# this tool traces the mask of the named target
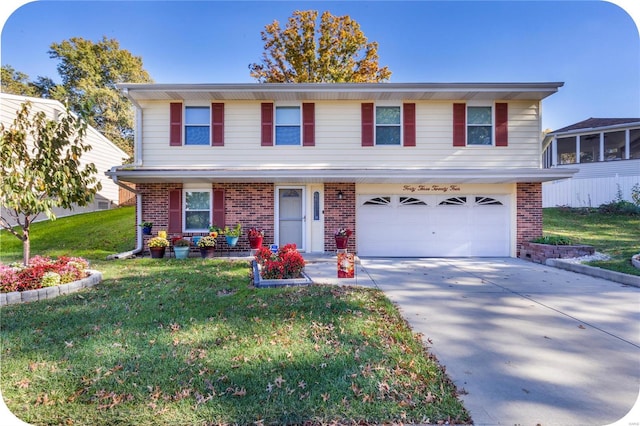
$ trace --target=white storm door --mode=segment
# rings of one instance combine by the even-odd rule
[[[305,220],[304,207],[304,189],[301,187],[279,187],[277,190],[277,218],[276,222],[277,228],[277,244],[281,247],[287,244],[292,243],[296,244],[298,250],[304,250],[304,224]]]
[[[323,185],[313,185],[309,188],[310,192],[310,209],[311,231],[310,240],[307,241],[311,252],[324,252],[324,190]]]

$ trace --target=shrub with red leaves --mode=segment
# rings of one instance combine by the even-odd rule
[[[42,281],[46,272],[53,272],[61,276],[60,283],[64,284],[84,278],[87,276],[86,270],[88,266],[88,262],[84,259],[80,258],[63,256],[54,261],[50,257],[34,256],[28,267],[11,267],[0,264],[0,292],[22,291],[42,288]]]
[[[264,247],[258,250],[255,256],[257,262],[261,268],[261,277],[264,279],[290,279],[300,277],[302,271],[305,265],[304,259],[298,251],[296,244],[287,244],[278,250],[277,254],[272,253],[269,249]]]

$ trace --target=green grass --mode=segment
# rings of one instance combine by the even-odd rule
[[[104,260],[108,254],[118,253],[133,249],[135,245],[135,207],[124,207],[116,209],[65,217],[52,221],[36,222],[30,226],[31,246],[31,255],[44,255],[56,257],[69,254],[86,258],[90,260]],[[3,230],[0,234],[0,262],[7,263],[22,260],[22,242],[14,236]]]
[[[23,420],[33,424],[137,424],[146,425],[331,423],[366,422],[370,423],[471,421],[459,399],[453,384],[382,292],[372,289],[330,286],[257,290],[250,284],[249,263],[196,259],[139,259],[106,262],[107,252],[132,249],[133,237],[125,234],[122,242],[106,246],[114,238],[96,228],[109,227],[115,234],[118,221],[129,223],[132,219],[109,219],[107,215],[85,223],[84,236],[72,237],[76,248],[67,254],[85,253],[95,268],[104,272],[105,280],[97,287],[47,301],[3,307],[0,328],[2,366],[1,387],[6,405]],[[60,253],[54,243],[71,237],[56,234],[53,229],[65,221],[61,219],[33,232],[34,255],[39,247],[48,254]],[[21,246],[5,247],[3,234],[2,259],[20,260]],[[66,231],[76,229],[73,219],[68,219]],[[112,212],[115,217],[125,210]]]
[[[590,265],[633,275],[640,275],[640,271],[631,264],[631,256],[640,253],[640,216],[632,216],[616,214],[608,214],[600,213],[593,209],[548,208],[543,210],[543,228],[546,235],[560,236],[569,238],[576,243],[595,246],[596,251],[608,254],[612,257],[610,261],[603,261],[589,262]]]

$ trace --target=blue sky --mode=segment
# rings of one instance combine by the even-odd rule
[[[104,36],[117,39],[123,48],[142,58],[145,68],[157,83],[208,83],[255,82],[249,75],[248,64],[259,61],[263,50],[259,32],[276,18],[283,24],[295,9],[328,10],[335,15],[349,15],[358,22],[368,39],[379,43],[380,65],[387,65],[392,72],[391,82],[518,82],[563,81],[566,85],[543,103],[543,128],[556,129],[590,117],[640,117],[640,40],[636,24],[628,13],[616,4],[600,1],[406,1],[342,1],[338,2],[270,1],[208,1],[186,2],[131,1],[39,1],[25,4],[23,0],[5,0],[0,18],[5,19],[0,46],[0,61],[34,78],[44,75],[58,81],[57,62],[47,55],[51,43],[77,37],[98,41]],[[636,0],[618,0],[638,19],[629,5]]]

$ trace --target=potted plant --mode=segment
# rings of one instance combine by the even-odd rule
[[[215,224],[213,225],[209,225],[209,235],[215,238],[221,233],[221,229],[217,226]]]
[[[352,235],[352,231],[350,229],[346,228],[340,228],[338,229],[337,229],[334,235],[337,249],[346,249],[347,247],[349,237]]]
[[[191,242],[185,239],[181,238],[173,242],[173,247],[176,259],[184,259],[188,258]]]
[[[239,238],[242,232],[242,228],[241,223],[237,223],[234,228],[229,228],[229,226],[225,226],[223,233],[224,233],[227,243],[230,247],[234,247],[236,245]]]
[[[253,249],[257,249],[261,247],[262,245],[263,240],[264,236],[264,231],[259,228],[253,227],[248,230],[248,237],[250,244],[250,248]]]
[[[214,258],[214,252],[216,243],[216,239],[209,235],[210,236],[205,236],[201,238],[198,242],[198,247],[200,248],[201,258]]]
[[[165,238],[159,237],[152,237],[148,242],[148,246],[151,253],[151,258],[163,258],[165,254],[166,247],[170,246],[169,245],[169,241]]]
[[[143,235],[151,235],[152,228],[153,224],[152,222],[143,222],[138,225],[142,228]]]

